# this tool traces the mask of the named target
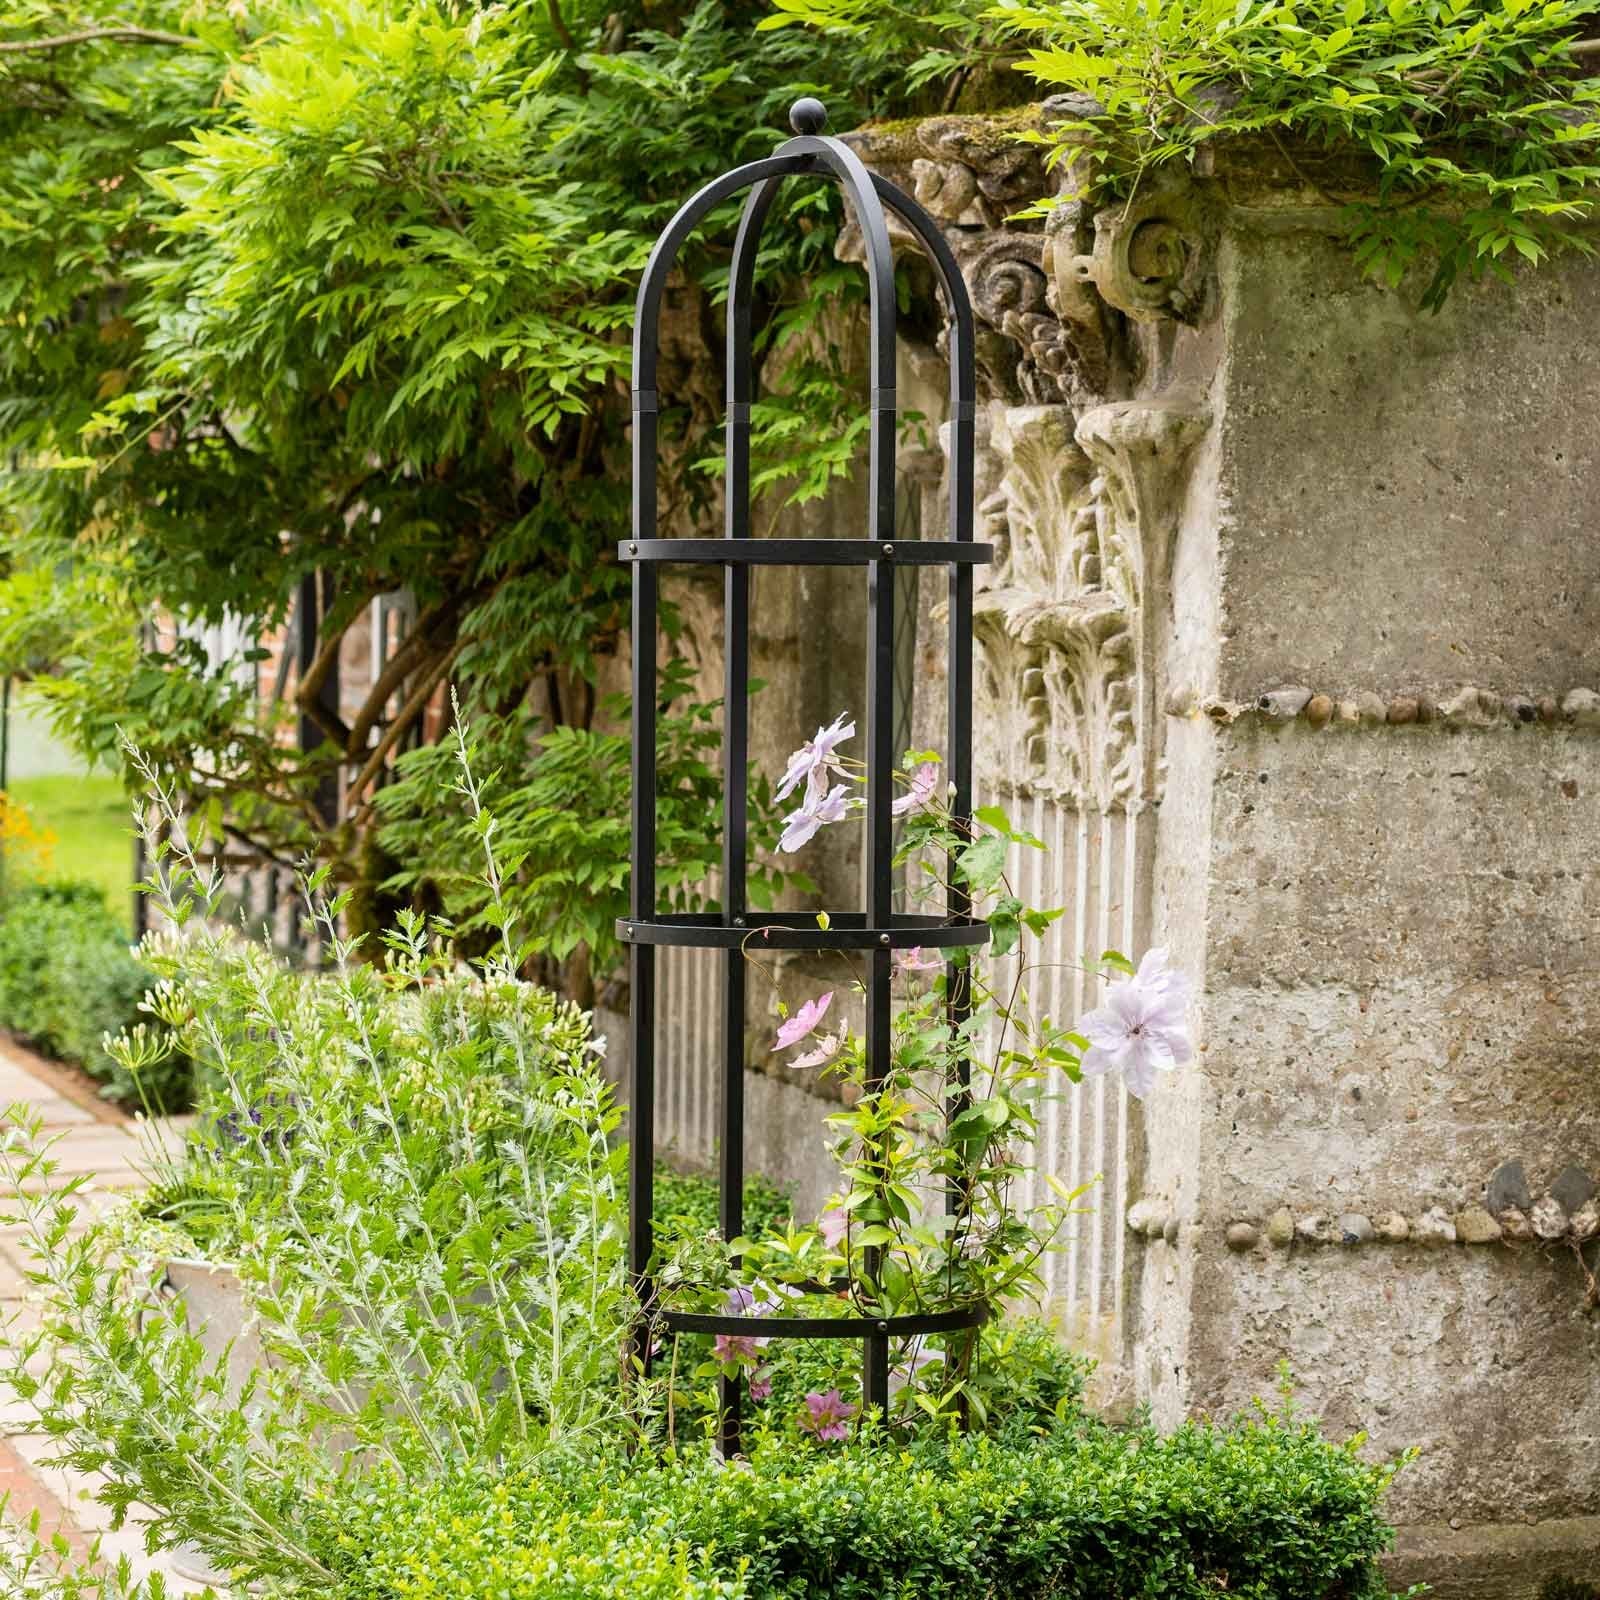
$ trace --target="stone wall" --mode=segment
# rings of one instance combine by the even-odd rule
[[[852,136],[863,157],[934,210],[966,272],[980,323],[980,533],[998,546],[978,598],[981,781],[1053,848],[1027,866],[1030,898],[1067,909],[1045,954],[1052,1013],[1077,1014],[1097,998],[1068,965],[1080,952],[1166,943],[1200,986],[1201,1061],[1140,1107],[1103,1081],[1047,1115],[1040,1156],[1067,1183],[1101,1176],[1095,1208],[1051,1269],[1051,1293],[1069,1336],[1101,1357],[1100,1399],[1113,1409],[1148,1400],[1160,1421],[1235,1411],[1292,1367],[1302,1405],[1376,1454],[1422,1451],[1396,1483],[1397,1582],[1433,1581],[1442,1596],[1527,1597],[1551,1576],[1600,1580],[1600,1310],[1594,1285],[1600,1157],[1600,828],[1600,366],[1600,266],[1581,261],[1458,292],[1439,317],[1357,277],[1313,179],[1316,164],[1238,146],[1180,185],[1146,185],[1135,204],[1096,215],[1066,203],[1042,226],[1005,221],[1048,183],[1011,117],[930,121]],[[763,1091],[771,1116],[752,1137],[812,1198],[824,1178],[800,1130],[814,1103],[793,1080]],[[939,417],[944,375],[929,280],[918,280],[901,369],[919,408]],[[801,682],[820,647],[815,599],[797,598],[757,651]],[[855,668],[842,657],[823,703],[789,688],[773,701],[774,759],[795,721],[830,717]],[[940,460],[924,450],[903,462],[905,501],[935,516]],[[940,703],[937,628],[912,644],[918,708]],[[940,743],[936,715],[913,710],[918,742]],[[850,636],[849,597],[833,596],[830,628]],[[848,493],[814,513],[817,533],[849,508]],[[752,1016],[751,1060],[771,1019]]]

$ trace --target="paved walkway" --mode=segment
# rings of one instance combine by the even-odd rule
[[[131,1122],[98,1100],[71,1075],[0,1037],[0,1116],[20,1102],[43,1120],[47,1135],[60,1135],[53,1153],[59,1163],[60,1180],[82,1175],[93,1179],[83,1209],[95,1209],[125,1192],[143,1187],[142,1151],[152,1129]],[[9,1514],[24,1518],[37,1510],[43,1534],[60,1532],[80,1557],[99,1533],[102,1553],[114,1560],[125,1553],[138,1574],[161,1572],[176,1596],[201,1592],[173,1575],[166,1559],[146,1556],[140,1531],[131,1523],[115,1534],[109,1530],[110,1512],[93,1498],[94,1479],[74,1471],[44,1464],[54,1452],[50,1442],[24,1432],[28,1409],[9,1395],[0,1395],[0,1492],[9,1493]],[[0,1317],[19,1315],[24,1326],[35,1313],[23,1273],[25,1256],[14,1229],[0,1228]]]

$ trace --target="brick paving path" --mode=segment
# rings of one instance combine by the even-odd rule
[[[142,1151],[152,1129],[128,1121],[83,1090],[70,1075],[0,1037],[0,1116],[20,1101],[43,1120],[46,1135],[61,1135],[54,1149],[61,1179],[87,1175],[95,1180],[83,1200],[86,1208],[142,1186]],[[27,1409],[8,1394],[0,1395],[0,1492],[8,1492],[10,1513],[23,1519],[37,1510],[42,1535],[59,1531],[78,1555],[86,1553],[94,1536],[100,1534],[102,1553],[114,1560],[125,1553],[138,1574],[161,1572],[174,1595],[198,1594],[200,1590],[173,1575],[165,1557],[147,1557],[139,1530],[131,1521],[118,1533],[109,1531],[109,1511],[93,1498],[94,1481],[82,1473],[45,1464],[54,1451],[49,1442],[25,1432]],[[24,1255],[14,1230],[0,1228],[0,1319],[19,1315],[25,1324],[32,1312],[22,1271]]]

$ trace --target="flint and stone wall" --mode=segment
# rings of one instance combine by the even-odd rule
[[[1310,157],[1229,148],[1208,171],[1097,216],[1069,203],[1032,233],[1005,220],[1049,184],[1011,118],[941,119],[853,136],[863,157],[934,210],[966,272],[981,326],[980,531],[998,550],[977,596],[979,780],[1052,848],[1019,864],[1027,899],[1062,907],[1035,998],[1064,1019],[1098,998],[1071,965],[1080,953],[1164,943],[1198,982],[1201,1059],[1141,1107],[1102,1081],[1047,1112],[1040,1156],[1068,1184],[1099,1177],[1094,1208],[1051,1268],[1051,1298],[1068,1336],[1100,1358],[1098,1400],[1114,1413],[1147,1401],[1160,1421],[1229,1413],[1272,1391],[1287,1360],[1303,1406],[1380,1456],[1421,1449],[1394,1486],[1395,1582],[1431,1581],[1443,1599],[1534,1600],[1551,1577],[1600,1582],[1600,1214],[1600,439],[1600,265],[1577,260],[1498,286],[1462,286],[1436,318],[1355,274]],[[860,608],[832,593],[769,597],[754,669],[769,681],[753,748],[767,766],[852,699]],[[818,1101],[779,1069],[752,1072],[751,1158],[815,1203],[826,1193]],[[711,970],[662,1026],[688,1077],[663,1089],[663,1131],[683,1158],[711,1156],[715,990]],[[918,633],[907,641],[908,727],[916,743],[941,743],[936,575],[926,575]],[[932,419],[942,415],[943,365],[930,314],[904,343],[903,392]],[[902,461],[908,513],[936,527],[943,458],[928,447]],[[858,491],[847,487],[807,515],[819,536],[859,522]],[[766,994],[753,1001],[747,1059],[762,1062],[775,1014]],[[830,890],[849,892],[853,858],[826,867]],[[715,607],[708,608],[702,649],[714,666]]]

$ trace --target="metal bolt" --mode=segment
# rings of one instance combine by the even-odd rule
[[[879,944],[887,948],[891,942],[891,936],[887,932],[879,935]]]
[[[624,936],[627,938],[632,938],[634,930],[631,924],[629,925],[625,925],[624,932]]]
[[[734,917],[734,926],[743,928],[742,927],[746,926],[746,918],[742,916]]]
[[[630,542],[628,546],[629,553],[633,556],[638,554],[639,547],[637,542]]]
[[[889,1332],[889,1323],[885,1320],[880,1320],[877,1325],[878,1331],[885,1334]]]
[[[881,555],[885,558],[892,558],[894,554],[894,547],[892,543],[883,543]]]

